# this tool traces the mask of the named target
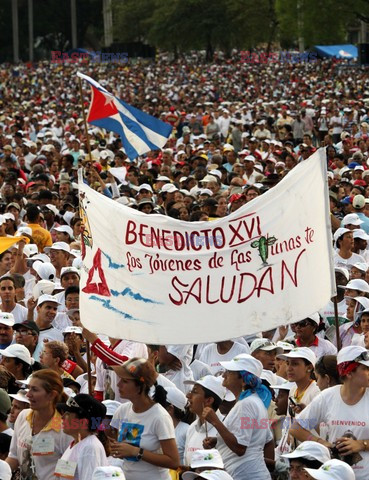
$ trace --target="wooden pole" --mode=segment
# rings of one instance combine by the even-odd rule
[[[79,76],[79,86],[81,105],[82,112],[85,130],[87,148],[90,161],[92,162],[91,146],[90,145],[88,131],[87,120],[85,111],[84,107],[83,96],[82,85],[82,81]],[[94,394],[93,393],[92,388],[91,363],[91,359],[90,344],[86,339],[87,368],[88,380],[88,390],[90,395]],[[83,239],[80,240],[83,242]],[[82,323],[83,325],[83,320]]]
[[[341,342],[339,330],[338,310],[337,297],[337,296],[333,297],[334,310],[335,320],[336,337],[337,347],[338,352],[341,348]]]

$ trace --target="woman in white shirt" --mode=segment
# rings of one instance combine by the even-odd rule
[[[52,370],[46,369],[35,372],[30,379],[28,386],[29,390],[27,396],[31,407],[20,412],[14,426],[14,432],[7,461],[13,472],[20,466],[20,479],[25,480],[37,478],[41,480],[54,480],[55,465],[73,439],[62,431],[61,424],[61,416],[56,409],[56,404],[62,399],[63,391],[63,384],[59,375]]]
[[[301,413],[296,420],[300,425],[291,427],[290,433],[299,441],[304,441],[308,440],[318,442],[330,448],[335,446],[339,452],[352,467],[355,473],[356,480],[368,480],[369,466],[369,353],[365,348],[358,346],[349,346],[341,349],[337,357],[338,372],[344,384],[324,389]],[[326,439],[317,436],[312,430],[322,422],[325,423],[324,433],[326,434]],[[308,429],[306,422],[311,423]]]
[[[165,401],[165,391],[160,385],[156,385],[154,399],[149,396],[150,389],[156,382],[157,374],[153,366],[146,359],[138,358],[132,358],[121,366],[113,367],[120,380],[117,386],[121,397],[130,401],[117,408],[110,425],[118,431],[118,441],[111,441],[111,448],[113,456],[125,459],[123,471],[129,480],[153,479],[158,480],[170,480],[170,469],[176,470],[179,465],[179,455],[175,440],[175,434],[172,420],[169,414],[156,400]]]
[[[221,455],[227,472],[231,475],[234,480],[266,480],[271,478],[265,463],[264,456],[274,460],[274,446],[273,437],[269,427],[268,409],[272,396],[270,390],[262,383],[260,378],[263,368],[262,362],[247,354],[240,354],[231,361],[220,363],[225,370],[223,386],[229,389],[238,400],[222,422],[211,408],[205,407],[203,411],[203,418],[214,426],[218,433],[216,438],[207,438],[204,442],[204,448],[217,448]]]
[[[101,425],[106,413],[106,407],[101,403],[88,394],[79,394],[74,397],[68,398],[67,402],[62,404],[57,405],[57,410],[63,413],[63,432],[73,437],[73,440],[56,465],[55,475],[62,479],[67,478],[77,480],[90,480],[96,467],[109,465],[107,459],[103,444],[95,434]],[[106,438],[101,431],[101,439]]]

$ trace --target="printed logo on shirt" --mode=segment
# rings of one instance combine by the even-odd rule
[[[139,424],[123,422],[120,429],[118,439],[119,443],[124,441],[132,445],[139,447],[142,436],[144,430],[144,426]],[[136,457],[126,457],[126,460],[131,461],[138,461]]]

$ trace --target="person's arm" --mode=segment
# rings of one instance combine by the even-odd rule
[[[141,460],[156,466],[175,470],[179,467],[180,461],[177,447],[174,439],[169,439],[165,440],[160,440],[160,443],[162,454],[155,453],[144,449],[142,455]],[[111,440],[111,447],[112,455],[119,458],[132,457],[136,457],[140,451],[139,447],[123,442],[118,442]]]
[[[115,351],[105,345],[95,334],[84,328],[83,329],[82,333],[84,337],[91,345],[91,351],[95,353],[101,360],[109,366],[120,366],[129,359],[129,357],[116,353]]]
[[[232,450],[236,455],[241,456],[245,454],[247,447],[238,443],[237,439],[225,426],[220,420],[217,416],[213,409],[209,407],[205,407],[202,414],[202,418],[212,424],[216,429],[228,447],[228,448]]]
[[[30,297],[27,302],[28,313],[27,314],[27,321],[34,321],[34,311],[36,307],[37,303],[36,300],[35,301],[33,297]]]
[[[274,440],[272,440],[265,444],[264,449],[264,456],[265,460],[268,460],[270,464],[271,463],[274,462],[275,456],[275,449]]]
[[[7,462],[10,467],[12,472],[13,472],[19,467],[19,463],[17,459],[15,458],[7,457],[5,461]]]
[[[26,273],[28,270],[26,258],[24,256],[23,252],[25,244],[27,244],[22,240],[18,242],[18,247],[15,261],[14,266],[10,269],[10,273],[17,273],[22,275]]]
[[[331,449],[333,445],[329,442],[321,438],[314,435],[308,430],[303,427],[299,422],[299,419],[293,419],[289,432],[291,436],[300,442],[309,441],[314,441],[323,445]],[[304,421],[300,418],[301,423]]]
[[[120,196],[120,195],[118,187],[114,176],[108,171],[107,173],[108,179],[109,179],[112,192],[112,195],[113,199],[121,197]]]

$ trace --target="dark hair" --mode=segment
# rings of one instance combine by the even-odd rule
[[[310,377],[312,380],[316,380],[316,378],[314,372],[314,365],[308,360],[304,358],[302,358],[303,361],[306,366],[309,367],[307,366],[311,366],[313,367],[311,371]]]
[[[65,299],[71,294],[79,294],[80,292],[80,290],[78,286],[69,286],[65,291]]]
[[[211,408],[215,411],[217,411],[219,408],[222,402],[222,400],[220,397],[210,390],[200,385],[204,392],[205,398],[213,398],[213,403],[211,406]]]
[[[39,216],[40,212],[39,208],[35,205],[31,205],[27,208],[26,213],[26,215],[29,223],[33,223],[36,222]]]
[[[297,458],[293,458],[289,460],[292,461],[297,461],[303,464],[305,468],[319,469],[322,465],[322,463],[320,461],[316,460],[309,460],[303,457],[299,457]]]
[[[14,280],[14,281],[15,288],[23,288],[25,285],[25,280],[23,276],[23,275],[17,273],[13,273],[12,276]]]
[[[32,365],[30,365],[24,361],[18,358],[14,358],[15,364],[16,365],[22,365],[22,374],[24,378],[28,378],[30,374],[31,374],[33,370],[31,366]]]
[[[12,253],[8,250],[5,250],[4,252],[0,254],[0,261],[2,260],[5,255],[10,253],[10,254]],[[11,278],[10,277],[9,274],[7,277]],[[12,280],[14,281],[13,277]]]
[[[318,374],[322,376],[327,375],[337,384],[341,383],[338,372],[337,365],[337,357],[334,355],[326,355],[319,358],[315,365],[315,369]]]
[[[12,437],[9,435],[4,433],[0,433],[0,454],[8,456],[9,451],[10,447],[11,439]]]
[[[16,287],[16,283],[14,277],[11,275],[5,275],[0,278],[0,283],[5,280],[9,280],[13,282],[13,285],[15,289]],[[0,255],[0,262],[2,260],[2,256],[1,255],[4,255],[6,253],[10,253],[7,251]]]

